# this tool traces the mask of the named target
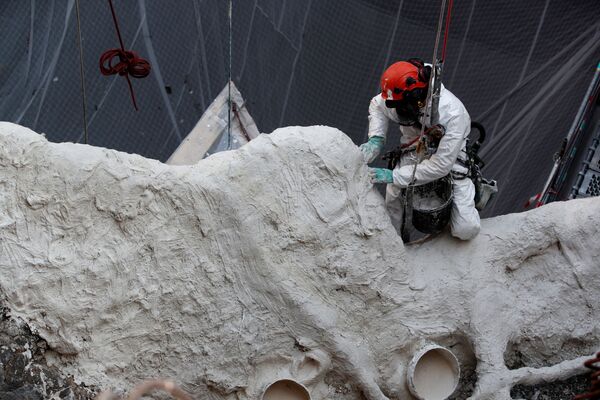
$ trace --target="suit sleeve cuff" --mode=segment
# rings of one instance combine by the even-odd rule
[[[393,184],[405,189],[409,185],[414,167],[414,165],[407,165],[402,167],[398,167],[393,170]]]

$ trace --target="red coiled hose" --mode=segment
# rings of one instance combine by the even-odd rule
[[[138,110],[134,92],[129,76],[136,78],[144,78],[150,73],[151,69],[150,63],[146,60],[138,56],[136,52],[125,50],[118,23],[112,2],[112,0],[108,0],[121,48],[110,49],[102,54],[99,61],[100,70],[103,75],[107,76],[116,74],[126,77],[134,108]],[[115,58],[118,58],[118,62],[114,63]]]

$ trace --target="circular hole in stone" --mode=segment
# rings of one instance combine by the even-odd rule
[[[290,379],[281,379],[270,384],[266,389],[262,397],[262,400],[312,400],[308,391],[302,384]]]
[[[455,390],[458,384],[460,376],[460,367],[457,359],[452,352],[440,346],[432,345],[423,349],[415,355],[408,368],[408,377],[409,389],[414,396],[421,400],[443,400],[448,398]]]

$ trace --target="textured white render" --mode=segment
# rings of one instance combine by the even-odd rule
[[[85,145],[48,143],[44,137],[17,125],[0,122],[0,297],[17,317],[23,318],[51,345],[51,362],[80,381],[124,389],[147,377],[172,377],[198,399],[255,399],[277,378],[292,378],[304,384],[316,399],[366,399],[410,399],[406,384],[406,368],[414,353],[430,342],[449,347],[464,365],[477,365],[476,399],[508,399],[511,386],[567,377],[583,371],[582,361],[600,346],[600,198],[556,203],[532,211],[483,220],[481,234],[471,242],[460,242],[445,234],[422,244],[405,247],[392,226],[379,193],[369,183],[367,170],[357,147],[340,131],[327,127],[289,127],[259,137],[239,150],[216,154],[192,166],[170,166],[135,155]],[[504,364],[514,348],[528,356],[529,367],[510,370]]]

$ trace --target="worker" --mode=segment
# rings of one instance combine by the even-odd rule
[[[386,206],[396,230],[400,232],[404,211],[402,190],[411,184],[422,185],[439,179],[451,174],[453,178],[453,202],[450,221],[451,235],[463,240],[469,240],[475,237],[480,229],[480,218],[475,205],[475,187],[469,176],[469,170],[467,166],[466,140],[470,132],[470,116],[461,101],[442,85],[439,101],[439,126],[434,127],[435,132],[442,135],[436,150],[431,156],[417,164],[412,183],[414,166],[417,161],[416,149],[421,130],[420,118],[425,108],[431,68],[418,58],[393,63],[381,76],[381,92],[371,100],[369,111],[369,122],[368,141],[360,146],[366,164],[373,162],[381,152],[383,148],[390,120],[400,125],[402,155],[400,161],[393,170],[382,168],[370,168],[371,179],[372,183],[386,183]]]

